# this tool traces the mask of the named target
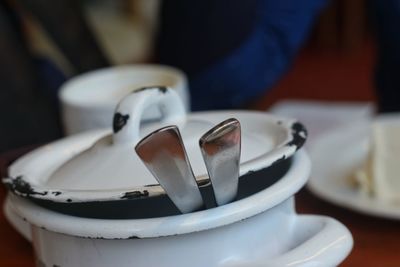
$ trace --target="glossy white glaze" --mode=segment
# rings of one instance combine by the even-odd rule
[[[293,197],[266,211],[247,219],[223,227],[181,235],[153,238],[120,240],[81,238],[57,233],[32,225],[32,235],[36,256],[40,261],[48,266],[55,264],[68,267],[77,266],[169,266],[173,267],[188,266],[219,266],[224,267],[255,266],[305,266],[336,266],[349,254],[353,243],[351,235],[343,225],[335,220],[327,217],[307,215],[295,215],[293,207]]]
[[[279,118],[259,112],[223,111],[191,114],[185,118],[184,123],[194,122],[195,127],[189,127],[184,142],[189,151],[204,132],[200,130],[206,124],[215,124],[232,116],[240,121],[243,130],[247,129],[248,136],[244,139],[242,161],[240,167],[241,174],[262,169],[293,155],[293,161],[287,173],[276,182],[259,192],[245,198],[218,207],[186,214],[165,217],[142,219],[94,219],[70,216],[45,209],[22,197],[10,194],[10,218],[18,217],[30,224],[31,232],[22,229],[27,225],[19,220],[12,220],[22,233],[30,234],[39,266],[60,266],[64,267],[131,266],[235,266],[242,265],[294,266],[329,266],[339,264],[352,248],[352,238],[346,228],[332,219],[315,216],[300,216],[295,213],[292,197],[306,182],[310,172],[310,160],[304,151],[295,152],[304,142],[306,133],[302,125],[293,120]],[[79,179],[86,178],[98,188],[85,188],[80,186],[74,190],[62,190],[58,184],[56,190],[46,187],[53,172],[64,163],[89,147],[108,132],[97,131],[70,137],[51,144],[27,155],[12,165],[9,172],[12,177],[22,176],[36,189],[44,187],[43,199],[69,198],[74,201],[100,200],[118,198],[126,191],[138,189],[134,185],[130,187],[112,180],[121,172],[124,177],[123,165],[116,164],[105,177],[108,181],[100,179],[95,175],[83,175],[84,167],[74,166]],[[120,132],[134,130],[120,139],[115,135],[116,147],[122,146],[125,152],[118,160],[130,155],[128,149],[132,149],[132,158],[135,154],[132,147],[124,146],[131,135],[135,141],[149,128],[143,128],[139,133],[137,120],[148,105],[139,106],[140,110],[134,124],[127,123],[126,119],[116,126]],[[144,97],[161,97],[152,89],[137,93]],[[132,169],[124,179],[133,180],[138,173],[138,169]],[[181,113],[172,111],[165,113],[167,119]],[[100,140],[111,145],[111,135]],[[155,185],[153,190],[152,194],[163,192]],[[106,153],[98,153],[105,160],[111,156]],[[123,103],[117,110],[128,112]],[[69,186],[77,182],[59,180]],[[194,160],[188,156],[194,165],[201,161]],[[200,149],[196,146],[199,159],[201,159]],[[145,103],[163,103],[149,101],[143,98]],[[159,123],[152,127],[162,127]],[[130,114],[133,118],[137,112]],[[99,149],[95,145],[92,150]]]
[[[184,267],[191,266],[196,267],[271,266],[278,267],[301,266],[305,267],[310,266],[317,267],[336,266],[347,256],[352,246],[352,238],[347,229],[340,223],[330,218],[319,216],[298,216],[293,213],[292,198],[275,207],[254,217],[219,228],[182,235],[146,239],[112,240],[81,238],[54,233],[37,227],[33,227],[33,245],[35,249],[37,258],[48,266],[74,267],[79,266],[91,267],[112,266],[126,267],[130,266],[143,267],[154,266],[167,267]]]
[[[44,209],[24,199],[14,196],[7,202],[13,218],[12,223],[21,222],[13,225],[27,236],[32,236],[34,249],[39,261],[46,266],[60,265],[64,267],[87,266],[169,266],[173,267],[188,266],[297,266],[337,266],[351,250],[353,241],[350,233],[341,223],[326,217],[297,215],[294,210],[293,196],[305,183],[309,173],[310,163],[305,153],[301,150],[296,157],[288,173],[278,182],[272,186],[247,198],[219,207],[189,214],[161,218],[132,220],[107,220],[80,218],[61,214]],[[25,228],[27,224],[21,217],[32,224],[31,232]]]

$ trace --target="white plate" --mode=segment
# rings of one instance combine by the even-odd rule
[[[365,214],[394,219],[400,219],[400,205],[383,201],[361,193],[356,188],[352,187],[349,179],[356,169],[357,170],[366,159],[368,151],[369,135],[369,125],[364,123],[355,124],[338,128],[325,135],[320,137],[314,144],[310,152],[310,156],[312,161],[312,170],[311,177],[308,183],[308,188],[316,195],[325,200],[343,207],[351,209]]]

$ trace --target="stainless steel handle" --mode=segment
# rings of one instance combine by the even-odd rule
[[[135,149],[138,155],[169,196],[173,202],[182,213],[186,213],[200,209],[203,205],[203,200],[194,175],[187,156],[179,130],[176,126],[168,126],[153,132],[144,138],[136,145]]]
[[[216,201],[218,205],[223,205],[234,200],[237,194],[238,186],[239,170],[241,147],[241,130],[239,121],[233,118],[221,122],[202,136],[199,143],[211,182],[214,192]]]

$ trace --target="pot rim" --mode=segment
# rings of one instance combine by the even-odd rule
[[[63,214],[48,210],[20,197],[10,194],[11,203],[20,217],[38,227],[55,232],[79,237],[99,239],[122,239],[151,238],[191,233],[215,228],[237,222],[256,215],[269,209],[277,205],[292,196],[303,187],[309,177],[311,165],[309,157],[305,151],[301,150],[294,156],[292,165],[283,177],[271,186],[261,191],[243,199],[218,207],[186,214],[156,218],[140,219],[96,219],[77,217]]]
[[[43,172],[53,172],[60,166],[46,167],[45,170],[35,167],[35,172],[42,172],[34,179],[31,173],[26,174],[26,165],[32,165],[35,160],[46,157],[63,157],[63,159],[53,160],[60,164],[64,163],[68,153],[74,155],[78,154],[97,140],[110,132],[103,129],[75,135],[56,141],[38,149],[24,156],[11,165],[9,169],[10,176],[2,180],[13,193],[21,197],[62,203],[104,201],[112,201],[139,198],[145,198],[166,194],[159,184],[138,186],[126,189],[94,190],[69,190],[57,188],[51,188],[39,183],[45,176]],[[272,115],[262,112],[236,110],[234,111],[216,111],[190,113],[187,117],[195,120],[200,119],[204,116],[228,117],[242,116],[246,118],[250,116],[256,121],[268,122],[285,131],[287,135],[285,140],[270,151],[268,151],[262,155],[240,164],[240,176],[269,167],[276,163],[289,158],[296,153],[296,151],[302,147],[306,139],[307,133],[303,125],[296,120]],[[199,184],[209,183],[209,179],[206,174],[195,178]],[[78,145],[80,152],[71,152],[70,145]],[[52,149],[60,152],[54,153]]]
[[[24,156],[11,165],[9,169],[9,177],[3,178],[3,183],[16,195],[27,198],[63,203],[77,203],[99,201],[112,201],[157,196],[166,194],[159,184],[137,186],[125,189],[89,190],[72,190],[56,188],[49,188],[44,181],[57,169],[69,159],[73,157],[92,145],[99,138],[107,136],[110,132],[103,129],[79,134],[56,141],[38,149]],[[219,119],[227,117],[243,117],[243,119],[250,117],[256,122],[268,122],[275,127],[285,131],[286,137],[270,151],[266,151],[264,154],[251,159],[240,164],[240,176],[269,167],[283,160],[290,158],[299,149],[303,146],[307,136],[307,132],[303,125],[296,120],[283,117],[274,116],[264,112],[246,111],[214,111],[198,112],[189,114],[188,118],[195,120],[200,119],[204,116],[213,116]],[[48,166],[38,168],[39,159],[47,157],[51,155],[53,163]],[[208,183],[209,179],[207,173],[196,177],[197,182],[201,184]],[[71,145],[78,146],[80,151],[72,151]]]

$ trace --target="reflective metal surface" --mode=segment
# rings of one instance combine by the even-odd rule
[[[222,205],[232,201],[236,196],[238,188],[239,168],[241,148],[241,130],[239,121],[232,118],[227,120],[226,120],[214,127],[202,136],[199,143],[202,153],[213,188],[217,204]]]
[[[166,192],[169,197],[181,212],[185,213],[200,209],[203,205],[203,201],[186,153],[179,130],[176,126],[169,126],[160,129],[150,134],[144,138],[136,145],[135,149],[138,155]]]

